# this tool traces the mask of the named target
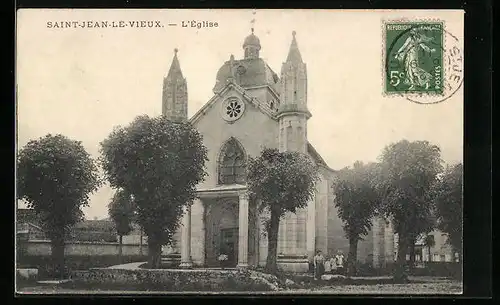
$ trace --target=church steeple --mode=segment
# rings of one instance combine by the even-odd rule
[[[286,61],[282,64],[281,73],[281,90],[280,95],[282,108],[279,112],[298,111],[307,112],[307,70],[306,65],[302,60],[296,39],[296,31],[291,32],[293,36],[292,40]]]
[[[279,142],[281,151],[298,151],[306,153],[307,149],[307,121],[311,115],[307,107],[307,70],[306,65],[302,60],[296,39],[296,32],[292,31],[292,40],[286,61],[282,64],[281,75],[280,106],[278,112],[278,116],[280,124],[280,131]]]
[[[298,46],[296,39],[296,33],[294,30],[292,33],[293,39],[292,37],[292,42],[290,46],[289,52],[287,57],[286,62],[289,62],[298,64],[303,63],[302,59]]]
[[[187,120],[187,106],[188,102],[187,91],[187,83],[182,73],[177,55],[179,49],[174,49],[174,57],[167,75],[164,79],[163,84],[162,109],[162,114],[173,121],[183,121]]]

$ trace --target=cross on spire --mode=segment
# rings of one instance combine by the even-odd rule
[[[253,35],[254,32],[255,23],[256,19],[255,18],[256,12],[255,8],[252,13],[253,17],[250,22],[251,24],[251,31]]]

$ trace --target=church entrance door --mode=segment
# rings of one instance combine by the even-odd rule
[[[236,267],[237,263],[238,255],[238,228],[226,228],[221,230],[221,243],[220,248],[222,253],[226,254],[228,256],[227,267]]]

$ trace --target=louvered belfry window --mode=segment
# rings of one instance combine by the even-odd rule
[[[220,158],[219,163],[219,184],[240,184],[245,183],[245,158],[244,153],[240,145],[234,138],[226,142],[222,149]]]

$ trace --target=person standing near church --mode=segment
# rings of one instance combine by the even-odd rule
[[[337,273],[337,269],[336,256],[332,256],[330,259],[331,270],[332,274],[336,274]]]
[[[331,268],[331,259],[325,258],[324,267],[324,273],[327,274],[331,274],[332,269]]]
[[[336,257],[336,262],[337,268],[340,274],[344,274],[345,268],[344,269],[345,261],[344,256],[342,252],[342,251],[339,250]]]
[[[313,262],[314,264],[314,278],[316,279],[320,279],[322,274],[323,274],[324,268],[324,256],[323,256],[321,251],[319,250],[318,250],[315,257],[314,258]]]

